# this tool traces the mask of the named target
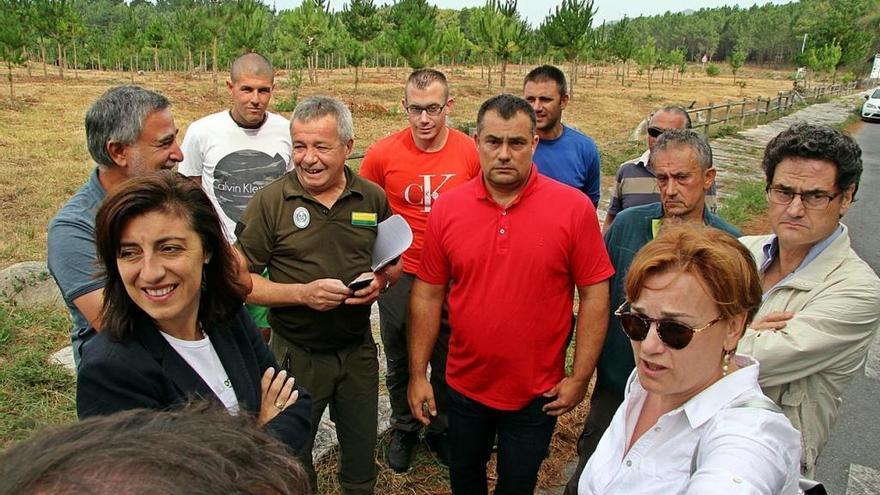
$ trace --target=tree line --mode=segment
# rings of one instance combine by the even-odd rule
[[[724,7],[633,18],[598,24],[593,0],[561,0],[537,27],[530,27],[519,14],[516,0],[488,0],[481,8],[439,9],[424,0],[396,0],[390,5],[375,6],[374,0],[347,0],[339,11],[331,11],[328,0],[304,0],[300,6],[279,12],[258,0],[131,0],[0,0],[0,59],[6,62],[12,92],[12,67],[19,64],[48,76],[50,69],[60,76],[83,69],[130,71],[210,71],[216,80],[217,71],[243,52],[256,51],[267,55],[279,68],[302,68],[312,83],[317,82],[320,68],[353,67],[356,86],[363,67],[405,64],[414,69],[439,63],[447,65],[468,64],[484,67],[488,85],[506,86],[506,65],[518,61],[567,63],[575,85],[581,65],[619,65],[615,76],[624,84],[631,64],[647,76],[650,85],[652,71],[670,69],[674,80],[677,68],[702,59],[730,61],[734,71],[744,63],[809,65],[813,70],[832,72],[844,67],[857,73],[867,70],[869,58],[880,49],[880,0],[808,0],[782,5],[769,4],[748,8]]]

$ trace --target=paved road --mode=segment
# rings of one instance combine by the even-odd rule
[[[817,478],[824,482],[830,494],[861,495],[880,494],[880,416],[880,339],[875,339],[864,372],[857,375],[844,392],[841,413],[838,421],[831,433],[831,439],[819,459]],[[843,220],[849,228],[854,250],[880,274],[880,222],[877,215],[880,210],[880,123],[866,123],[855,136],[863,151],[864,170],[857,195],[857,200]]]

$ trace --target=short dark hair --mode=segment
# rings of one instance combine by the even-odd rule
[[[405,85],[405,91],[407,86],[411,85],[421,90],[425,89],[431,84],[435,82],[440,83],[444,89],[444,98],[448,100],[449,94],[448,82],[445,74],[438,70],[430,68],[425,68],[421,69],[417,69],[410,74]]]
[[[115,86],[108,90],[92,104],[85,116],[85,128],[88,151],[95,162],[100,166],[109,167],[116,166],[108,151],[107,146],[110,141],[127,145],[135,143],[143,131],[144,122],[150,114],[170,107],[170,102],[161,94],[132,85]]]
[[[529,117],[531,124],[531,133],[535,134],[537,118],[534,110],[527,101],[517,96],[510,94],[501,94],[490,98],[481,105],[478,111],[477,119],[476,134],[480,133],[485,114],[489,111],[495,111],[505,120],[509,120],[513,118],[516,113],[524,113]]]
[[[231,415],[221,406],[210,401],[200,401],[172,411],[137,409],[92,418],[44,431],[13,446],[0,456],[0,495],[34,495],[39,493],[108,495],[116,493],[163,495],[209,495],[221,493],[250,494],[287,494],[296,495],[308,493],[308,481],[303,468],[282,444],[256,425],[255,418],[248,414]]]
[[[688,147],[692,149],[699,165],[705,171],[713,166],[713,160],[711,148],[704,138],[698,133],[690,129],[670,129],[661,134],[651,151],[649,158],[649,167],[653,168],[655,157],[658,152],[667,150],[667,149],[680,146]]]
[[[762,163],[768,188],[772,183],[777,165],[785,159],[791,157],[815,159],[831,162],[836,166],[836,176],[835,185],[841,193],[853,186],[853,199],[857,191],[863,167],[860,147],[852,137],[825,125],[818,125],[801,122],[793,125],[773,138],[766,147]]]
[[[653,117],[660,113],[671,113],[681,115],[685,118],[686,124],[686,129],[692,129],[692,121],[690,116],[687,110],[681,106],[675,105],[668,105],[664,106],[658,110],[650,117],[652,121]]]
[[[238,57],[232,62],[230,72],[230,80],[234,83],[238,81],[240,77],[246,75],[267,77],[274,82],[274,69],[272,64],[267,58],[260,54],[255,52],[249,52]]]
[[[523,86],[529,82],[537,82],[552,81],[556,83],[560,96],[566,96],[568,93],[566,79],[562,70],[552,65],[542,65],[533,69],[525,76]]]
[[[133,334],[137,317],[147,314],[129,298],[118,269],[117,260],[123,230],[132,219],[155,211],[175,214],[186,220],[199,237],[205,253],[211,253],[210,260],[204,266],[202,284],[207,289],[202,291],[199,307],[199,321],[206,327],[224,323],[240,310],[247,289],[238,283],[238,263],[232,248],[226,241],[219,218],[207,195],[195,182],[172,170],[164,170],[151,175],[129,179],[105,199],[96,215],[96,248],[101,271],[106,280],[101,318],[105,330],[115,341],[124,340]]]

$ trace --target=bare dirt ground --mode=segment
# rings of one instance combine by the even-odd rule
[[[57,210],[83,183],[93,167],[84,144],[83,116],[90,103],[111,86],[130,82],[129,73],[81,71],[77,80],[69,70],[63,80],[54,75],[43,77],[41,68],[34,65],[30,78],[22,67],[14,71],[17,101],[10,105],[7,94],[0,101],[0,231],[0,269],[18,261],[45,259],[46,225]],[[668,103],[701,104],[739,98],[741,90],[728,73],[712,78],[700,74],[697,65],[673,86],[660,83],[660,74],[654,74],[653,91],[648,92],[646,79],[631,69],[626,87],[615,80],[615,67],[605,67],[595,88],[595,78],[581,76],[573,100],[565,111],[564,120],[592,136],[600,146],[628,139],[633,129],[651,110]],[[365,70],[359,89],[354,91],[353,74],[350,70],[321,71],[318,84],[309,84],[306,77],[300,91],[300,97],[322,93],[338,97],[348,102],[354,111],[357,149],[362,150],[380,138],[407,125],[401,107],[402,85],[409,70],[386,68]],[[135,83],[161,92],[170,98],[182,138],[189,123],[207,114],[226,107],[225,73],[220,74],[218,92],[214,91],[210,74],[199,74],[191,79],[175,73],[147,74],[134,76]],[[445,67],[455,102],[451,117],[454,124],[474,122],[478,105],[488,97],[500,92],[497,73],[493,77],[494,87],[488,88],[479,68]],[[749,97],[773,95],[789,88],[788,72],[756,68],[742,68],[738,76],[748,81],[742,95]],[[513,65],[508,68],[508,92],[520,93],[522,76],[532,67]],[[288,97],[284,71],[278,77],[274,101]]]

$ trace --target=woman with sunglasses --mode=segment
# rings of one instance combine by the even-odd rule
[[[632,344],[636,368],[627,383],[625,398],[581,475],[578,494],[696,494],[713,493],[796,494],[799,475],[800,436],[783,414],[762,393],[758,385],[758,362],[735,353],[738,341],[761,303],[761,287],[753,257],[736,239],[720,230],[679,226],[666,228],[639,252],[630,267],[625,284],[626,302],[615,313]]]
[[[311,399],[278,364],[242,304],[247,290],[238,280],[238,264],[232,247],[225,240],[219,218],[205,192],[192,181],[172,171],[163,171],[129,180],[104,200],[96,215],[96,248],[106,279],[102,316],[104,330],[84,349],[78,376],[76,406],[80,418],[138,408],[162,410],[181,406],[191,399],[208,399],[222,403],[231,414],[253,413],[257,422],[295,452],[303,446],[310,431]]]

